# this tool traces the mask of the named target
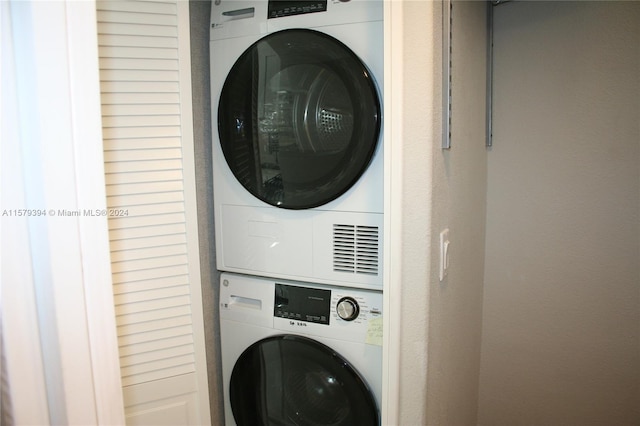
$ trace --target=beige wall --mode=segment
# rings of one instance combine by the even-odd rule
[[[489,157],[486,263],[479,417],[481,425],[609,425],[640,424],[640,94],[640,2],[511,2],[495,8],[495,56],[494,147]]]
[[[480,353],[484,264],[486,192],[487,182],[487,151],[485,147],[486,75],[486,2],[461,2],[455,1],[452,12],[452,84],[451,150],[440,150],[440,140],[435,140],[433,146],[433,218],[431,239],[433,247],[439,248],[439,232],[448,227],[450,231],[450,271],[442,282],[438,282],[439,252],[434,250],[431,257],[432,271],[431,275],[429,341],[428,347],[427,408],[429,425],[471,425],[476,423]]]
[[[392,49],[402,49],[402,60],[394,61],[392,67],[393,81],[402,80],[401,102],[396,103],[396,93],[392,93],[393,111],[402,115],[402,138],[392,140],[393,152],[401,154],[392,160],[392,170],[401,169],[400,197],[394,192],[391,197],[398,197],[391,210],[393,215],[396,208],[402,212],[402,233],[391,238],[402,238],[401,284],[391,283],[392,291],[389,297],[402,297],[399,413],[399,425],[471,425],[476,423],[484,257],[486,176],[485,121],[485,2],[458,2],[454,3],[452,149],[441,150],[442,121],[441,44],[442,6],[440,2],[405,1],[393,10],[402,12],[401,27],[392,27],[391,39],[402,36],[402,41],[392,44]],[[443,282],[439,282],[439,232],[446,228],[450,228],[451,250],[450,272]]]

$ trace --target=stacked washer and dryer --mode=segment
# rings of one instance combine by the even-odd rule
[[[226,425],[319,425],[379,425],[382,387],[382,321],[383,157],[382,136],[383,0],[213,0],[210,29],[215,232],[217,265],[221,272],[220,302],[221,340]]]

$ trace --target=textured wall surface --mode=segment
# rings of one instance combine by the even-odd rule
[[[196,177],[201,270],[206,349],[212,424],[217,425],[223,422],[223,416],[219,327],[218,294],[219,275],[216,270],[213,213],[213,186],[211,162],[211,112],[209,60],[209,31],[211,2],[207,0],[190,0],[191,37],[191,54],[193,111],[196,167]]]
[[[487,241],[479,420],[482,425],[619,425],[640,424],[640,2],[510,2],[495,8],[495,50],[494,147],[489,157]]]
[[[476,423],[479,372],[483,290],[487,172],[487,151],[485,147],[486,75],[486,3],[474,1],[455,1],[451,10],[452,44],[451,71],[451,149],[440,150],[440,138],[433,141],[433,222],[431,228],[431,266],[427,390],[427,425],[471,425]],[[448,274],[441,283],[438,274],[440,260],[439,249],[439,234],[444,228],[449,228],[449,241],[450,264]]]
[[[485,145],[485,2],[455,2],[453,8],[453,76],[452,149],[441,150],[442,130],[442,3],[406,1],[392,4],[392,57],[402,57],[393,61],[391,81],[401,86],[401,94],[392,93],[392,113],[402,116],[401,140],[393,139],[391,166],[394,182],[391,187],[402,194],[390,194],[396,199],[390,211],[401,215],[401,231],[391,237],[401,240],[401,283],[391,282],[388,297],[402,299],[399,403],[399,425],[475,425],[477,409],[484,257],[486,176],[487,156]],[[449,227],[451,242],[450,270],[444,281],[439,282],[439,232]]]

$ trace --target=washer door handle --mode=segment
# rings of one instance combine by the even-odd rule
[[[238,307],[237,308],[245,309],[250,308],[248,309],[262,310],[262,301],[259,299],[249,298],[240,296],[232,295],[230,298],[229,307],[232,308]]]
[[[229,18],[231,18],[227,20],[237,19],[250,18],[254,17],[255,13],[255,8],[253,7],[248,7],[250,8],[246,8],[228,11],[222,12],[222,15]]]

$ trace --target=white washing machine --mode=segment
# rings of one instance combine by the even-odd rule
[[[376,426],[381,422],[379,412],[382,384],[382,292],[376,291],[266,279],[227,273],[221,275],[220,308],[225,419],[227,426],[293,425]]]
[[[372,289],[382,289],[383,170],[381,81],[383,69],[383,5],[381,0],[213,0],[210,37],[213,140],[214,205],[217,265],[223,271]]]

